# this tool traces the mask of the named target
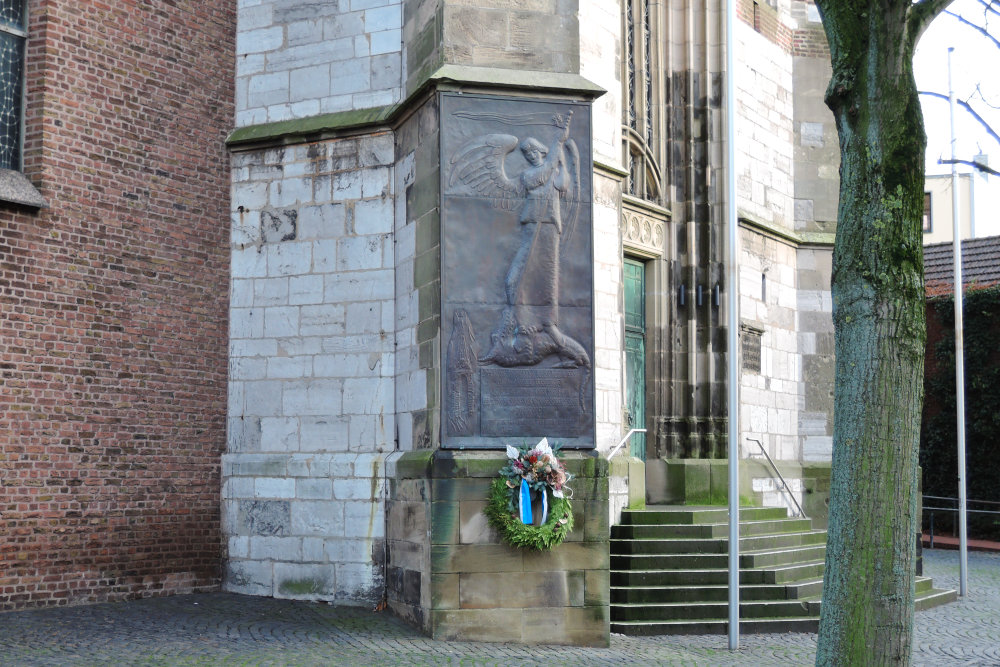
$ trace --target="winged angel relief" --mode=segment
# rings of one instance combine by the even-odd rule
[[[452,158],[448,184],[462,183],[486,199],[493,208],[512,211],[519,206],[520,242],[504,280],[506,304],[492,333],[490,350],[478,359],[479,363],[510,367],[537,365],[551,356],[558,356],[555,368],[590,368],[590,360],[583,346],[559,329],[559,288],[560,246],[571,238],[579,209],[580,169],[579,153],[569,134],[572,116],[571,112],[563,116],[552,116],[550,124],[561,131],[548,147],[533,136],[523,139],[507,134],[490,134],[476,138],[459,149]],[[515,149],[519,149],[529,165],[514,178],[507,175],[505,165],[507,158]],[[493,119],[515,124],[511,119],[490,114]]]

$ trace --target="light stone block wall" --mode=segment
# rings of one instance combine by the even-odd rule
[[[741,371],[741,442],[745,456],[759,454],[759,448],[747,438],[760,440],[773,460],[799,460],[801,454],[798,440],[801,361],[798,351],[797,320],[798,293],[796,281],[796,248],[791,244],[751,230],[741,229],[740,284],[740,310],[742,323],[761,329],[761,369],[759,374]]]
[[[802,393],[799,416],[799,433],[803,461],[828,461],[832,460],[834,389],[834,340],[830,283],[832,271],[832,250],[828,248],[800,248],[797,267],[799,288],[797,313],[799,346],[802,360]]]
[[[593,230],[594,236],[594,323],[595,357],[594,361],[596,448],[606,456],[623,435],[624,377],[624,330],[622,292],[622,246],[620,230],[620,181],[599,171],[594,176]]]
[[[404,451],[412,449],[414,444],[413,413],[426,409],[428,403],[427,382],[428,371],[420,365],[417,335],[420,322],[419,303],[419,293],[414,284],[414,264],[416,260],[417,226],[407,216],[407,202],[405,196],[396,197],[395,227],[394,236],[396,265],[395,286],[397,297],[395,320],[396,350],[396,401],[397,447]],[[398,162],[395,174],[395,192],[405,193],[413,184],[415,176],[415,154],[411,151]]]
[[[580,75],[600,86],[607,92],[594,101],[592,114],[594,162],[620,166],[622,161],[622,144],[621,129],[622,109],[621,56],[619,52],[622,42],[621,32],[622,28],[621,11],[618,3],[605,0],[579,0],[580,52]]]
[[[792,228],[794,223],[792,55],[740,21],[736,21],[738,60],[736,65],[737,161],[737,195],[740,209],[755,219]]]
[[[833,232],[836,226],[839,191],[839,141],[833,115],[824,102],[825,90],[831,75],[831,68],[828,59],[797,56],[794,60],[794,79],[795,101],[794,117],[795,199],[794,206],[795,228],[807,231]]]
[[[366,136],[233,154],[230,364],[228,453],[223,458],[224,529],[230,543],[225,588],[238,592],[368,603],[377,592],[384,533],[384,455],[394,449],[394,334],[395,297],[393,241],[395,173],[393,135],[385,132]]]
[[[796,503],[799,507],[803,507],[805,487],[804,481],[800,478],[785,478],[786,486],[772,476],[766,477],[753,477],[751,481],[752,491],[758,496],[765,507],[785,507],[790,516],[797,512]]]
[[[622,294],[621,177],[598,169],[595,174],[593,212],[595,265],[594,272],[596,431],[596,446],[605,457],[624,434],[624,327]],[[618,3],[601,0],[579,0],[580,74],[605,89],[606,93],[595,100],[592,109],[592,138],[595,163],[622,168],[620,49],[622,42],[621,8]],[[616,524],[630,499],[628,465],[621,465],[613,469],[609,478],[609,519]],[[626,457],[628,452],[619,452],[620,459]]]
[[[828,54],[814,43],[822,40],[820,18],[813,3],[793,0],[791,11],[797,22],[799,39],[814,44],[794,58],[794,92],[795,228],[804,232],[821,232],[832,235],[836,228],[839,187],[839,143],[833,115],[824,102],[825,91],[832,73]],[[832,309],[830,286],[832,270],[832,237],[825,245],[802,246],[798,253],[798,333],[802,367],[802,394],[800,399],[799,432],[803,462],[826,462],[832,458],[834,355]]]
[[[224,589],[231,592],[287,598],[329,600],[344,604],[368,604],[379,599],[382,588],[382,566],[385,556],[385,458],[384,454],[330,453],[263,454],[227,455],[223,462],[223,530],[228,539]]]
[[[299,2],[287,0],[239,0],[236,48],[236,127],[308,117],[313,115],[384,106],[401,100],[402,80],[402,0],[341,0],[337,2]]]
[[[579,71],[579,34],[575,2],[562,0],[489,0],[485,1],[449,0],[439,4],[442,17],[441,50],[444,62],[477,67],[514,69],[528,71],[575,73]]]
[[[405,121],[396,130],[396,152],[399,157],[395,175],[397,192],[395,221],[396,291],[396,402],[397,448],[401,451],[438,447],[440,441],[439,416],[440,394],[440,316],[441,290],[440,247],[441,243],[440,208],[439,118],[437,96],[431,96],[413,108]]]
[[[593,210],[595,270],[594,276],[595,360],[594,366],[596,395],[595,412],[597,448],[607,454],[622,436],[624,395],[623,390],[624,356],[622,288],[622,252],[619,207],[613,204],[619,198],[620,186],[617,180],[597,172],[594,179],[595,200]]]

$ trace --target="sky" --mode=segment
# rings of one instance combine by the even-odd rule
[[[948,47],[954,47],[952,62],[953,84],[957,99],[967,100],[1000,134],[1000,110],[993,109],[978,99],[969,99],[979,84],[987,99],[996,107],[1000,107],[1000,76],[996,70],[1000,60],[1000,49],[985,37],[947,14],[941,14],[920,39],[914,59],[915,73],[919,90],[948,94]],[[950,174],[950,165],[939,165],[938,158],[950,158],[949,103],[945,100],[921,96],[928,139],[927,174]],[[986,133],[978,122],[956,104],[955,132],[956,136],[956,158],[970,160],[981,152],[990,155],[990,166],[1000,171],[1000,144]],[[948,10],[982,24],[983,8],[979,0],[956,0]],[[989,24],[991,33],[1000,38],[1000,15],[993,14]],[[960,171],[970,170],[964,166]]]

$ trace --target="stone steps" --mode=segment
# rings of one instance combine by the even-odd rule
[[[655,621],[617,622],[613,620],[611,624],[611,632],[636,636],[708,634],[728,634],[728,620],[678,621]],[[819,622],[818,617],[793,617],[777,619],[756,619],[747,621],[741,620],[739,626],[741,634],[750,634],[805,632],[817,633]]]
[[[611,560],[611,570],[630,569],[650,570],[667,569],[728,569],[728,553],[684,553],[622,554],[612,551]],[[803,562],[823,561],[825,553],[825,544],[763,550],[752,552],[740,552],[739,563],[740,568],[758,568],[771,565],[784,565]]]
[[[699,507],[655,507],[648,510],[623,512],[622,523],[612,528],[611,553],[611,631],[630,635],[727,633],[728,613],[728,512],[725,508]],[[740,543],[740,621],[741,633],[817,631],[822,593],[826,532],[813,530],[808,520],[787,518],[782,508],[741,508]],[[916,578],[917,610],[926,609],[955,599],[955,592],[935,589],[929,577]]]
[[[619,524],[612,527],[611,539],[656,539],[679,538],[705,539],[716,538],[728,538],[728,523],[689,524],[663,524],[629,525]],[[769,535],[782,532],[807,531],[812,530],[812,522],[807,519],[779,519],[775,520],[740,521],[740,537],[755,535]]]
[[[629,604],[654,603],[669,603],[716,602],[728,600],[728,585],[699,586],[635,586],[611,587],[611,602]],[[740,591],[741,599],[758,601],[775,600],[793,600],[804,599],[820,595],[822,591],[822,578],[788,584],[756,585],[741,584]]]
[[[611,539],[612,550],[617,549],[614,553],[625,555],[642,554],[728,554],[728,539],[716,538],[711,539],[647,537],[635,539]],[[771,549],[816,545],[825,545],[827,531],[808,531],[748,536],[740,538],[740,552],[746,553]]]

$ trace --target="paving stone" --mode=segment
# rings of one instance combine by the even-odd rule
[[[211,593],[0,614],[0,664],[24,666],[99,665],[515,665],[630,665],[761,666],[812,665],[815,657],[816,635],[797,633],[741,636],[739,650],[729,653],[725,636],[612,637],[610,648],[540,646],[431,640],[387,612],[377,613],[364,608],[223,593]],[[959,601],[915,614],[914,665],[1000,665],[1000,554],[969,553],[969,595]],[[924,550],[925,574],[933,577],[936,586],[955,588],[958,583],[958,552]]]

